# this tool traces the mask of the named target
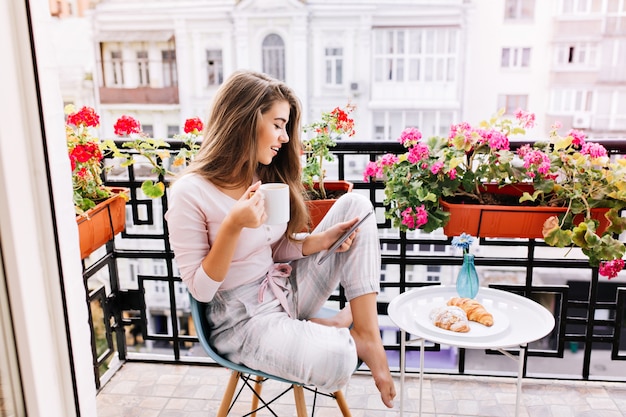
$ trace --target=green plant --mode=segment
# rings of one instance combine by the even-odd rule
[[[108,148],[94,133],[100,122],[99,116],[93,108],[85,106],[78,110],[72,105],[67,105],[64,110],[66,115],[66,143],[72,171],[73,199],[76,215],[84,215],[86,211],[96,206],[97,203],[115,195],[113,191],[104,185],[102,178],[102,160]]]
[[[371,178],[385,180],[386,216],[402,231],[420,229],[431,232],[447,224],[450,215],[440,205],[441,200],[461,200],[475,204],[503,204],[484,191],[483,184],[533,184],[533,194],[526,192],[515,204],[538,205],[568,208],[563,216],[550,218],[544,225],[543,236],[547,244],[557,247],[579,247],[588,258],[591,266],[599,266],[602,274],[613,277],[622,269],[626,246],[612,236],[626,230],[626,219],[619,217],[619,211],[626,206],[626,159],[619,159],[612,163],[604,146],[586,140],[583,132],[571,129],[564,135],[558,134],[559,124],[552,127],[548,140],[527,144],[519,148],[517,152],[510,150],[509,137],[526,134],[526,129],[534,126],[534,114],[519,110],[514,119],[504,118],[503,111],[476,127],[463,122],[452,126],[448,137],[433,137],[423,140],[420,132],[414,128],[404,129],[399,140],[408,151],[400,156],[388,154],[367,165],[364,175],[366,182]],[[611,208],[606,215],[611,224],[600,236],[596,233],[598,222],[591,218],[591,208]],[[582,221],[574,222],[575,215],[582,215]]]
[[[166,141],[152,138],[142,132],[140,122],[129,116],[121,116],[114,125],[115,135],[129,137],[129,141],[123,143],[122,148],[134,151],[126,152],[119,149],[113,140],[102,141],[94,134],[94,130],[99,127],[100,118],[93,108],[86,106],[77,111],[72,104],[65,107],[66,117],[66,142],[72,170],[73,196],[76,213],[82,215],[98,203],[116,194],[108,187],[104,186],[103,177],[104,170],[102,160],[106,154],[120,159],[120,167],[127,167],[138,161],[138,155],[146,159],[152,168],[152,172],[159,176],[173,175],[167,166],[174,168],[182,166],[189,162],[199,149],[198,139],[203,128],[200,118],[190,118],[185,121],[183,134],[175,135],[174,139],[182,141],[183,147],[173,156],[168,149],[170,145]],[[162,197],[165,187],[161,181],[145,180],[142,184],[142,190],[147,197],[154,198]]]
[[[139,157],[145,158],[152,168],[152,172],[158,176],[174,175],[168,168],[165,162],[170,163],[173,168],[184,166],[192,159],[199,149],[198,138],[203,128],[202,121],[198,118],[187,119],[184,126],[184,134],[175,135],[174,139],[181,140],[184,146],[173,156],[169,150],[169,143],[161,139],[155,139],[145,134],[142,130],[139,121],[130,116],[123,115],[116,122],[114,126],[114,133],[118,136],[131,139],[121,144],[122,148],[134,151],[134,153],[124,152],[118,148],[112,140],[106,141],[107,148],[111,150],[113,157],[121,158],[120,167],[127,167],[136,163]],[[159,198],[165,193],[165,186],[162,181],[147,179],[142,184],[141,190],[148,198]]]
[[[303,150],[306,160],[303,170],[303,182],[309,193],[318,198],[325,199],[327,198],[324,182],[326,172],[323,166],[324,161],[333,162],[333,156],[329,148],[336,146],[336,139],[345,134],[350,137],[354,135],[354,121],[348,115],[356,108],[349,103],[344,109],[337,107],[330,112],[323,112],[321,120],[314,122],[303,127],[304,132],[314,132],[314,136],[308,139],[303,140]],[[315,193],[314,183],[317,179],[319,189]]]

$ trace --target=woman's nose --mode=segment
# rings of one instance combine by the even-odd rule
[[[283,130],[279,136],[279,140],[283,143],[285,143],[289,142],[289,137],[286,131],[287,130]]]

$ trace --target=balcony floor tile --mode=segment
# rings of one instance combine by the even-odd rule
[[[215,415],[230,374],[228,370],[217,367],[157,363],[127,362],[111,378],[97,395],[98,417],[211,417]],[[626,383],[524,379],[519,417],[626,417]],[[516,378],[434,375],[426,374],[423,387],[422,417],[511,417],[515,416]],[[344,392],[353,417],[399,417],[399,397],[393,409],[385,409],[372,380],[368,374],[356,373]],[[418,377],[411,375],[406,377],[405,416],[417,417],[419,406],[419,392]],[[333,400],[323,397],[317,401],[316,417],[336,417],[339,412]],[[295,416],[292,393],[288,393],[277,401],[274,410],[281,417]],[[229,415],[240,416],[249,411],[251,397],[245,393]],[[263,390],[267,395],[285,390],[285,385],[270,381],[263,385]],[[307,406],[312,404],[312,394],[305,392]],[[257,417],[271,416],[268,411],[259,411]],[[400,379],[396,375],[396,386],[399,391]]]

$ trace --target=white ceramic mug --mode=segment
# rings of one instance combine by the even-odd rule
[[[290,218],[290,209],[289,188],[287,184],[281,183],[265,183],[260,186],[260,191],[264,194],[265,210],[267,217],[265,224],[275,225],[280,224],[284,224],[288,222]]]

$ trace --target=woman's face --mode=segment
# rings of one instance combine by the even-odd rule
[[[260,164],[269,165],[280,150],[283,144],[287,143],[289,139],[285,129],[290,115],[290,107],[288,101],[276,101],[270,109],[270,110],[263,114],[257,128],[257,158]]]

